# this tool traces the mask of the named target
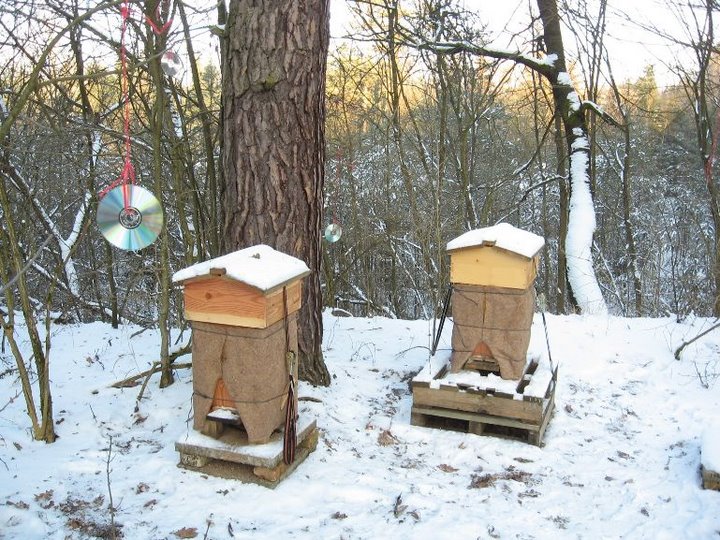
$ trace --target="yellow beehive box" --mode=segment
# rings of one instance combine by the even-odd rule
[[[540,250],[544,245],[544,239],[537,235],[517,228],[507,223],[501,223],[495,226],[469,231],[449,242],[447,248],[451,261],[450,279],[451,283],[500,287],[518,289],[526,289],[532,285],[536,276]]]
[[[299,310],[301,306],[302,279],[311,272],[303,261],[261,244],[197,264],[176,272],[173,276],[173,282],[184,287],[184,312],[187,320],[252,328],[266,328],[283,319],[285,315]]]

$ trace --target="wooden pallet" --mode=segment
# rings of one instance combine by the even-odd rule
[[[190,430],[187,435],[176,442],[175,447],[180,455],[179,467],[214,476],[259,484],[272,489],[289,475],[315,450],[318,440],[318,431],[315,420],[304,415],[299,418],[297,428],[297,448],[294,462],[288,465],[283,462],[283,435],[279,432],[274,432],[267,444],[252,444],[247,443],[247,435],[243,430],[235,428],[226,428],[218,439]]]
[[[720,491],[720,473],[708,469],[701,465],[702,485],[703,488],[713,490]]]
[[[557,369],[552,370],[547,366],[540,366],[537,361],[530,362],[522,378],[518,381],[503,381],[496,377],[475,374],[471,377],[463,374],[452,376],[437,358],[435,370],[430,363],[412,380],[413,400],[411,419],[412,425],[462,431],[470,433],[511,438],[539,446],[543,440],[545,432],[553,411]]]

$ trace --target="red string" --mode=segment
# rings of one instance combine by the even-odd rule
[[[131,157],[130,119],[131,109],[129,95],[129,82],[127,62],[126,43],[125,39],[127,26],[127,22],[130,16],[130,9],[128,0],[125,0],[120,9],[122,19],[121,30],[121,44],[120,46],[122,97],[124,117],[124,166],[118,178],[103,190],[100,194],[101,199],[110,191],[120,185],[124,185],[123,194],[124,208],[128,208],[130,192],[128,185],[136,183],[136,177],[134,168],[132,164]]]
[[[161,35],[167,32],[170,27],[172,23],[172,18],[168,19],[166,23],[161,26],[157,23],[148,15],[146,15],[146,22],[151,28],[156,35]],[[163,3],[159,2],[156,8],[155,17],[159,22],[162,18],[161,7],[162,5],[166,12],[169,11],[168,0],[164,0]]]

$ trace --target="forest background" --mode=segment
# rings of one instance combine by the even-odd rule
[[[223,197],[225,186],[220,160],[221,54],[217,36],[224,28],[225,4],[149,1],[138,4],[129,32],[131,126],[133,159],[139,182],[161,199],[167,228],[162,240],[138,252],[119,251],[108,244],[95,227],[94,213],[100,191],[117,178],[123,163],[123,113],[119,63],[119,0],[90,5],[80,0],[0,0],[0,216],[0,275],[5,343],[22,357],[11,336],[15,309],[23,309],[28,326],[97,320],[159,328],[164,336],[159,355],[166,364],[187,351],[187,341],[168,342],[169,329],[183,325],[181,294],[169,282],[173,271],[223,253]],[[568,231],[569,178],[566,142],[549,83],[535,72],[513,63],[463,51],[450,55],[416,47],[418,35],[485,46],[492,36],[487,20],[451,0],[349,2],[353,38],[334,41],[327,61],[324,223],[338,222],[345,232],[337,243],[323,243],[323,305],[355,314],[412,319],[435,317],[448,285],[445,243],[465,231],[505,221],[545,237],[536,288],[548,311],[561,314],[578,309],[567,285],[564,239]],[[618,1],[557,1],[566,45],[569,76],[583,103],[589,105],[590,179],[597,221],[593,245],[594,269],[610,313],[623,316],[718,315],[720,209],[713,164],[720,83],[714,29],[719,6],[714,0],[659,2],[633,23]],[[660,84],[650,63],[638,74],[617,77],[625,58],[609,53],[605,40],[619,22],[671,47],[676,54],[657,59],[664,75]],[[537,60],[545,56],[541,24],[530,2],[530,14],[513,16],[520,27],[508,45]],[[41,387],[51,335],[28,328]],[[161,70],[162,57],[170,49],[183,59],[183,71],[173,78]],[[170,31],[159,35],[144,23],[141,12],[173,22]],[[35,436],[52,428],[35,419]],[[655,25],[662,4],[662,20],[671,26]]]

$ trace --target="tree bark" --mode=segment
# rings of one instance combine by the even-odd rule
[[[322,195],[324,179],[324,102],[326,62],[329,37],[329,0],[309,0],[305,2],[257,2],[250,0],[231,0],[225,34],[223,65],[223,169],[227,185],[223,203],[225,209],[224,244],[227,251],[262,243],[304,260],[312,272],[304,282],[299,332],[300,377],[314,384],[327,385],[331,381],[322,357],[322,301],[320,288]]]

